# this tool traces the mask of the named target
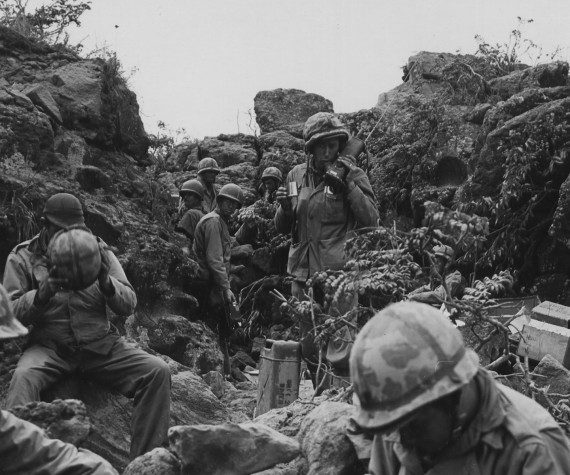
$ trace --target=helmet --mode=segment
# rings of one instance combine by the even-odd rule
[[[184,182],[180,190],[180,195],[189,194],[193,194],[202,199],[204,194],[204,188],[202,184],[197,179],[193,179]]]
[[[82,207],[80,201],[74,196],[68,193],[58,193],[53,195],[46,201],[43,212],[44,217],[53,224],[62,228],[77,225],[84,225],[84,219]]]
[[[0,283],[0,339],[17,338],[26,335],[29,331],[15,318],[8,294],[5,288]]]
[[[360,406],[357,418],[358,424],[367,429],[379,429],[387,427],[421,407],[456,391],[469,382],[478,371],[478,357],[474,351],[466,348],[460,333],[440,311],[426,304],[411,302],[400,302],[389,306],[378,313],[362,328],[355,341],[350,358],[350,369],[355,391],[359,399]]]
[[[51,264],[55,266],[57,277],[68,279],[70,290],[81,290],[86,288],[96,281],[101,267],[101,256],[98,242],[96,237],[90,232],[84,228],[75,227],[70,229],[65,229],[58,232],[54,236],[50,241],[47,254]]]
[[[216,197],[217,201],[221,198],[227,198],[239,203],[240,207],[243,205],[244,197],[244,193],[240,186],[235,184],[231,183],[223,186]]]
[[[319,112],[308,118],[304,126],[303,135],[305,142],[305,151],[310,152],[314,144],[318,141],[323,139],[338,138],[341,140],[342,146],[349,140],[349,133],[347,129],[342,123],[334,114],[326,112]]]
[[[218,173],[220,173],[220,169],[215,159],[214,159],[210,157],[206,157],[201,160],[198,164],[198,175],[199,175],[205,172],[212,171]]]
[[[283,177],[281,171],[276,167],[269,166],[262,173],[261,180],[268,179],[274,179],[280,182],[281,183],[283,179]]]

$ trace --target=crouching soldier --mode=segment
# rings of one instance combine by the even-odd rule
[[[194,251],[200,268],[201,278],[210,283],[208,316],[211,324],[217,329],[225,359],[224,364],[224,370],[227,375],[230,371],[227,345],[231,332],[231,310],[236,306],[236,299],[230,287],[231,254],[232,240],[228,227],[229,220],[236,210],[242,206],[244,197],[243,190],[236,184],[227,184],[221,188],[216,198],[218,206],[215,210],[205,215],[199,222],[195,230]]]
[[[202,203],[204,196],[204,188],[198,180],[195,179],[184,182],[179,193],[183,201],[186,210],[180,221],[177,225],[175,229],[188,237],[190,241],[190,249],[193,245],[195,229],[199,221],[204,215]]]
[[[549,413],[536,402],[520,393],[497,382],[489,372],[479,366],[477,354],[465,346],[460,333],[441,312],[426,304],[407,302],[390,305],[382,310],[366,324],[356,338],[350,359],[350,370],[359,405],[357,424],[374,434],[369,473],[377,475],[463,474],[508,475],[550,475],[570,473],[570,447],[564,432]]]
[[[49,198],[44,206],[43,227],[37,236],[16,246],[7,259],[3,282],[13,303],[16,316],[24,325],[34,325],[30,335],[31,344],[21,356],[11,380],[7,398],[7,406],[12,407],[40,400],[40,393],[69,373],[80,371],[89,378],[135,400],[131,430],[132,439],[130,453],[132,459],[166,442],[169,420],[170,394],[170,374],[168,366],[160,359],[130,345],[112,329],[106,311],[107,306],[118,315],[127,316],[133,312],[137,301],[135,293],[115,255],[99,241],[101,264],[97,280],[82,290],[70,290],[67,282],[53,276],[53,269],[48,262],[47,251],[49,242],[60,230],[73,226],[85,226],[81,204],[75,196],[65,193],[58,193]]]
[[[0,411],[0,474],[47,473],[55,475],[62,474],[111,475],[117,474],[116,470],[106,461],[97,455],[85,449],[78,449],[71,444],[47,437],[44,431],[34,424],[20,419],[6,411]],[[0,340],[16,338],[26,335],[28,331],[22,324],[15,319],[6,289],[0,284]]]

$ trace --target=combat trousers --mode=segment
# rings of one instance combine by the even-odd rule
[[[131,425],[131,439],[130,457],[134,458],[166,443],[169,423],[171,382],[168,365],[161,359],[132,346],[121,338],[116,341],[108,354],[104,355],[79,349],[71,354],[63,356],[50,347],[36,344],[25,350],[18,363],[10,384],[7,400],[8,408],[40,400],[41,392],[68,374],[77,371],[94,381],[134,399],[134,407]]]

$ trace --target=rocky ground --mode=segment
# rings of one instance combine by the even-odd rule
[[[262,170],[275,165],[286,174],[294,165],[305,161],[301,125],[313,113],[334,110],[331,100],[291,88],[259,92],[253,102],[261,135],[221,135],[175,145],[158,155],[141,122],[136,97],[121,77],[119,65],[113,61],[83,59],[69,51],[33,43],[8,29],[0,28],[0,272],[11,248],[36,232],[44,200],[54,192],[67,191],[80,197],[89,227],[115,249],[141,301],[136,313],[125,320],[114,318],[114,323],[128,339],[169,362],[173,375],[172,426],[207,424],[242,424],[223,426],[238,438],[256,432],[251,425],[256,396],[256,386],[242,372],[246,365],[255,366],[259,352],[252,339],[260,333],[243,331],[234,342],[234,382],[224,381],[219,374],[222,358],[215,334],[195,317],[198,303],[189,285],[196,272],[196,263],[183,250],[186,240],[172,230],[178,201],[173,196],[182,182],[196,175],[197,162],[206,155],[215,158],[222,169],[218,183],[236,182],[246,190],[248,205],[254,201]],[[368,153],[358,159],[370,176],[384,224],[404,230],[421,224],[426,200],[489,218],[490,232],[478,268],[479,276],[509,267],[517,277],[514,292],[536,292],[540,298],[570,305],[569,254],[570,87],[567,62],[558,62],[532,67],[521,65],[509,74],[499,74],[481,57],[423,52],[407,60],[403,84],[381,95],[373,108],[339,115],[354,135],[366,140]],[[297,441],[297,446],[269,432],[263,436],[268,444],[279,444],[290,461],[264,473],[364,473],[367,440],[349,440],[345,428],[353,409],[344,396],[333,392],[310,403],[308,396],[288,407],[269,412],[253,420]],[[54,403],[23,408],[17,415],[37,422],[51,435],[91,448],[122,470],[127,464],[131,402],[73,377],[52,389],[44,398]],[[197,435],[178,428],[170,434],[170,449],[158,449],[125,473],[179,473],[181,464],[188,474],[197,462],[186,458],[182,448]],[[283,274],[276,245],[257,242],[253,255],[241,258],[247,268],[241,286],[273,274]],[[259,284],[248,313],[261,310],[265,336],[289,337],[290,320],[280,321],[278,305]],[[24,341],[2,344],[0,363],[0,406]],[[555,361],[544,361],[534,370],[550,377],[560,394],[569,392],[569,372]],[[286,293],[287,285],[279,276],[270,285]],[[234,459],[252,456],[242,451]],[[261,470],[263,464],[242,470]]]

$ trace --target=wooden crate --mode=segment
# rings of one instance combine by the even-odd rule
[[[548,301],[546,301],[541,303],[532,309],[532,318],[537,320],[567,328],[570,328],[570,307]]]
[[[527,356],[531,359],[539,361],[547,354],[549,354],[565,366],[570,369],[570,351],[569,347],[570,339],[570,329],[537,320],[531,320],[523,329],[517,352],[519,356]]]

